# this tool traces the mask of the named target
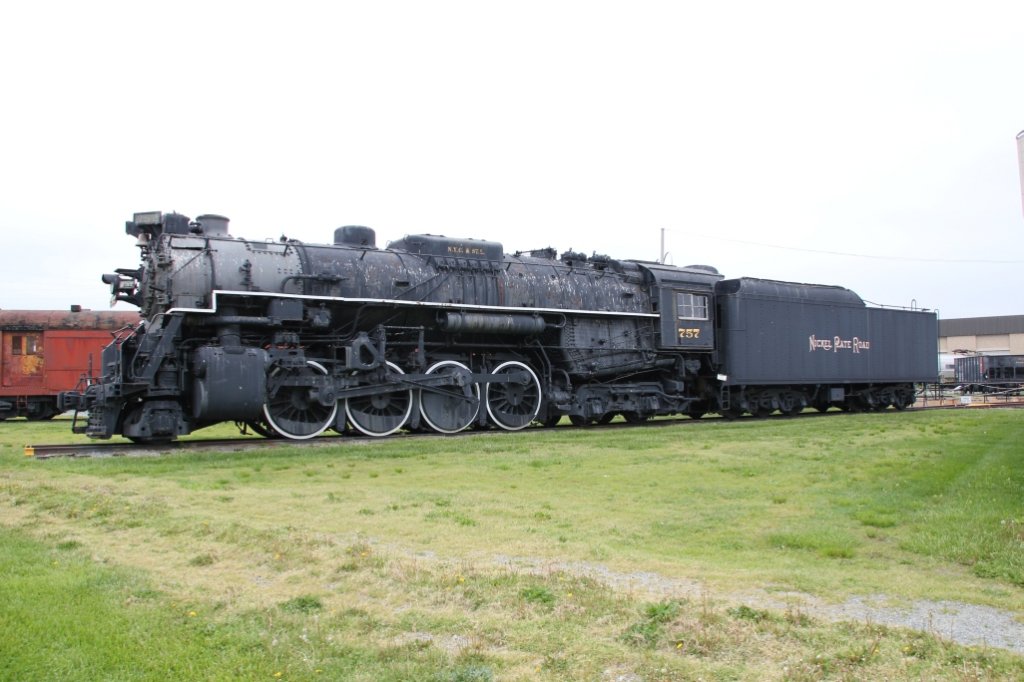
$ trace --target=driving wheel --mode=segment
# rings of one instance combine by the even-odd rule
[[[488,383],[485,393],[486,408],[491,419],[498,427],[507,430],[518,430],[526,427],[535,419],[541,407],[542,393],[539,381],[535,373],[526,365],[517,361],[508,361],[501,364],[492,371],[494,375],[510,377],[508,381],[494,382]]]
[[[392,434],[404,426],[410,415],[414,404],[413,391],[407,388],[385,391],[368,396],[350,398],[346,400],[346,412],[349,421],[359,432],[372,437],[382,437]],[[403,370],[391,362],[387,362],[388,370],[399,375],[404,374]]]
[[[468,427],[476,420],[480,407],[480,386],[470,382],[468,378],[473,372],[465,365],[452,359],[436,363],[426,370],[426,374],[441,374],[457,377],[456,384],[436,387],[420,390],[420,413],[425,423],[433,430],[442,433],[455,433]]]
[[[273,367],[267,377],[267,387],[268,397],[263,409],[266,424],[277,433],[289,439],[304,440],[317,436],[334,423],[338,407],[336,401],[327,406],[321,404],[312,393],[311,379],[318,375],[326,376],[328,372],[324,366],[310,359],[305,366],[291,368],[278,365]]]

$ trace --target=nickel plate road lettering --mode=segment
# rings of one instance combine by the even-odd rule
[[[840,336],[836,335],[830,338],[819,338],[813,334],[809,336],[809,352],[824,351],[831,351],[837,353],[841,351],[850,351],[854,354],[859,354],[863,351],[869,351],[871,348],[871,342],[860,338],[856,336],[850,339],[845,339]]]

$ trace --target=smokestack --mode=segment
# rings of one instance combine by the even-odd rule
[[[1022,212],[1024,210],[1024,131],[1022,131],[1016,136],[1018,151],[1019,170],[1021,186]]]

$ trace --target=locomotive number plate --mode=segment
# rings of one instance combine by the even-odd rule
[[[700,338],[701,328],[679,328],[678,332],[679,334],[679,339],[696,339]]]

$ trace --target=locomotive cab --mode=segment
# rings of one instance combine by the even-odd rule
[[[640,263],[652,289],[652,303],[660,314],[658,345],[661,349],[709,351],[714,349],[714,284],[723,278],[714,267],[695,265],[680,268],[653,263]]]

